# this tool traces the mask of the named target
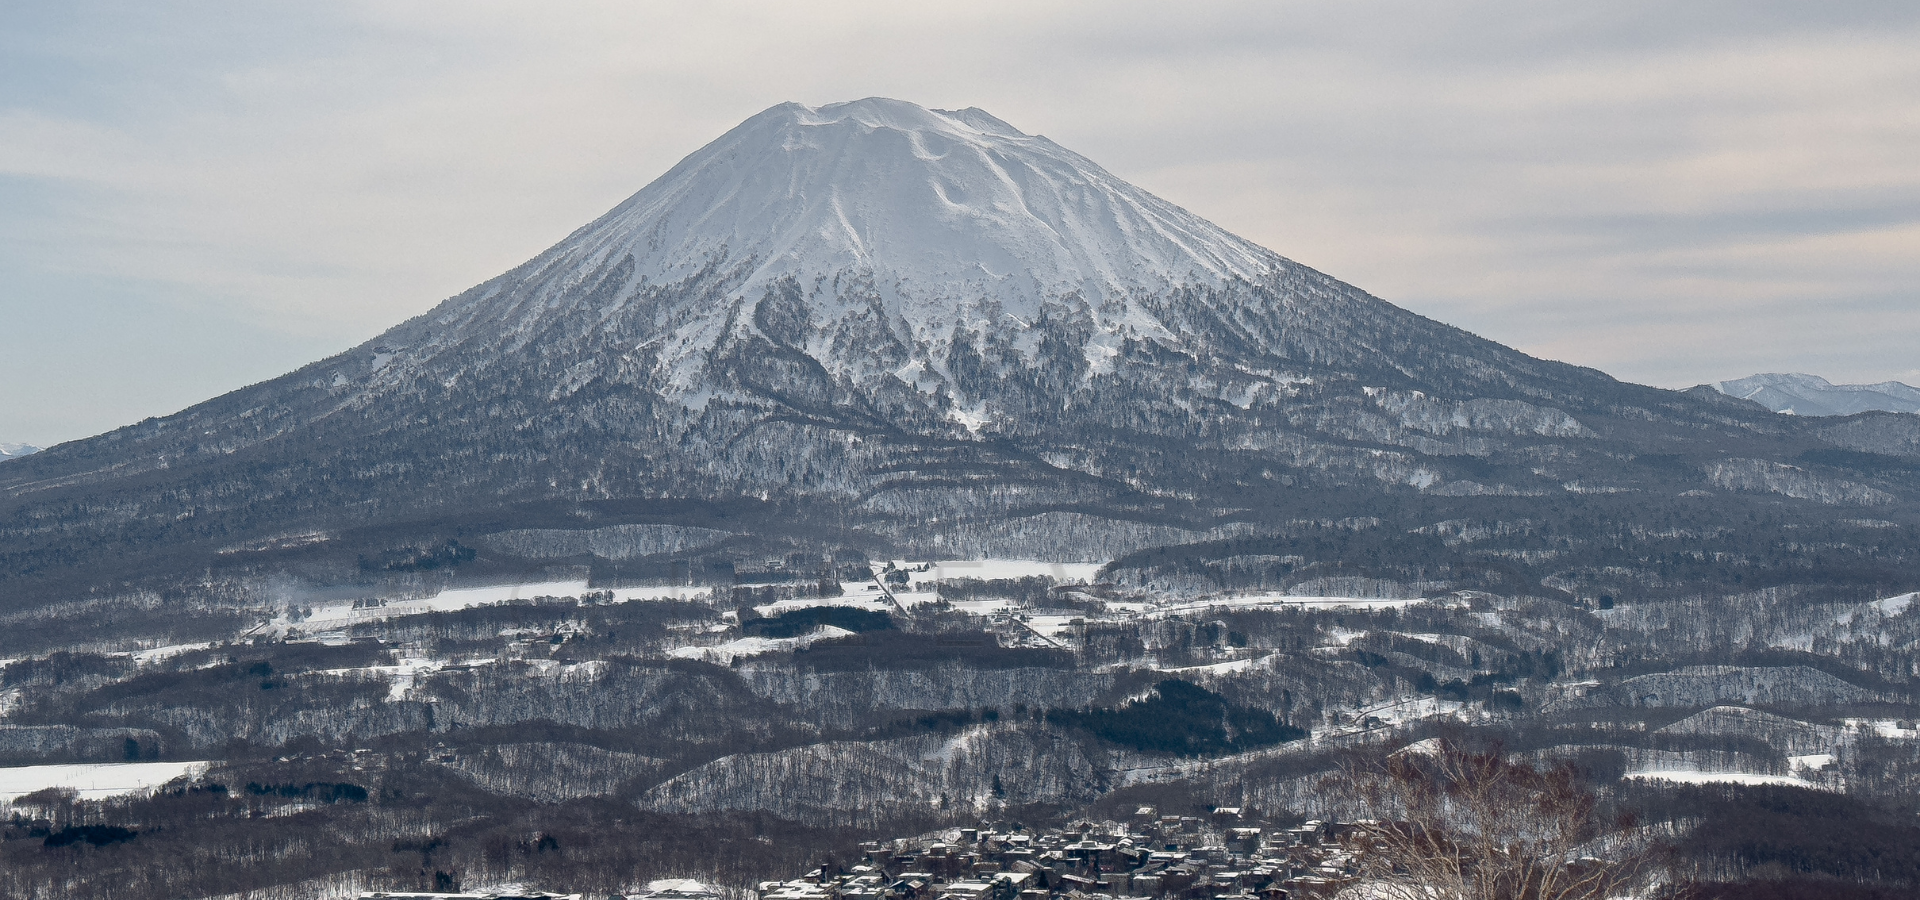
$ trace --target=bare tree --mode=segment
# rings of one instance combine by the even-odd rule
[[[1595,795],[1584,787],[1572,765],[1538,767],[1506,758],[1499,750],[1472,752],[1444,739],[1432,739],[1382,758],[1349,763],[1329,786],[1353,800],[1369,819],[1359,823],[1358,841],[1369,845],[1365,873],[1375,896],[1397,900],[1599,900],[1622,895],[1645,875],[1647,854],[1630,816],[1602,817]]]

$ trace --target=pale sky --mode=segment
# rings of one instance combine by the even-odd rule
[[[0,440],[47,445],[163,414],[344,349],[538,253],[749,115],[785,100],[814,105],[880,95],[937,107],[980,107],[1246,237],[1412,310],[1530,352],[1670,388],[1770,371],[1805,371],[1840,381],[1920,380],[1920,3],[1900,2],[1243,2],[685,2],[50,3],[0,2]]]

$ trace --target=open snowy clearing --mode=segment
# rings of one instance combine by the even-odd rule
[[[130,656],[139,663],[144,664],[160,661],[175,656],[212,648],[215,644],[211,642],[190,643],[160,646],[145,650],[132,652]]]
[[[1920,738],[1920,728],[1915,727],[1915,722],[1908,720],[1849,718],[1842,720],[1848,729],[1870,728],[1881,738],[1914,740]]]
[[[1836,621],[1842,624],[1850,624],[1857,620],[1862,613],[1871,610],[1883,616],[1890,617],[1898,616],[1906,612],[1916,599],[1920,599],[1920,592],[1913,592],[1863,604],[1858,608],[1841,613],[1836,617]]]
[[[947,581],[958,579],[997,580],[1010,580],[1034,577],[1048,577],[1061,584],[1093,581],[1103,563],[1053,563],[1031,560],[987,559],[967,561],[895,562],[902,568],[916,568],[923,565],[931,565],[930,571],[916,574],[914,580]]]
[[[696,880],[680,878],[670,878],[649,881],[643,893],[627,895],[638,900],[712,900],[721,896],[719,889]]]
[[[1084,617],[1080,615],[1056,614],[1037,614],[1020,617],[1020,621],[1030,630],[1050,638],[1059,638],[1071,635],[1076,622],[1084,622]]]
[[[735,659],[805,648],[818,641],[850,637],[854,632],[831,626],[822,626],[804,635],[794,638],[744,637],[713,646],[681,647],[668,654],[675,658],[697,660],[722,665],[730,665]]]
[[[845,596],[829,598],[799,598],[778,601],[754,607],[754,612],[762,617],[771,618],[796,610],[823,607],[845,607],[871,611],[883,611],[891,609],[893,605],[877,590],[862,593],[849,591]]]
[[[1159,607],[1158,611],[1169,614],[1206,611],[1212,609],[1271,608],[1295,607],[1310,609],[1349,609],[1364,610],[1402,608],[1423,602],[1423,598],[1397,598],[1393,599],[1311,596],[1296,596],[1274,593],[1261,593],[1248,595],[1211,597],[1201,600],[1171,604]]]
[[[354,625],[422,614],[454,611],[544,597],[572,598],[596,592],[586,580],[506,584],[449,589],[427,598],[342,601],[313,606],[310,613],[297,619],[282,614],[263,629],[272,634],[284,634],[291,628],[311,634],[343,630]],[[691,600],[709,597],[714,589],[708,586],[672,585],[646,586],[598,589],[602,593],[611,593],[616,603],[668,600]],[[164,654],[174,648],[157,648],[147,654]]]
[[[24,795],[49,788],[62,787],[75,789],[82,799],[94,800],[133,793],[162,785],[180,776],[199,775],[212,764],[202,762],[160,762],[105,764],[63,764],[0,768],[0,800],[12,801]]]
[[[1161,673],[1201,676],[1230,674],[1244,672],[1269,664],[1279,654],[1268,655],[1210,664],[1182,667],[1155,669]]]
[[[321,674],[341,676],[358,676],[377,675],[387,680],[389,685],[388,701],[398,701],[406,699],[408,693],[426,677],[446,667],[449,663],[444,660],[408,657],[401,659],[397,665],[321,670]],[[489,663],[493,660],[484,660],[483,663]]]
[[[502,584],[448,589],[428,598],[342,601],[316,605],[298,619],[282,615],[261,630],[283,636],[290,628],[312,633],[344,630],[352,625],[436,612],[449,612],[540,597],[576,597],[598,591],[612,593],[612,603],[708,599],[717,590],[711,586],[663,585],[595,589],[584,579],[546,582]],[[897,560],[893,565],[909,573],[910,585],[896,590],[905,605],[933,601],[938,583],[958,579],[1000,580],[1047,576],[1059,583],[1087,582],[1099,571],[1099,563],[1053,563],[1029,560],[986,559],[980,560],[919,561]],[[837,605],[864,607],[887,603],[872,581],[841,582],[844,597],[784,601],[759,610],[763,616],[812,606]],[[142,658],[157,658],[195,648],[186,646],[145,651]]]
[[[1353,717],[1360,730],[1378,726],[1369,726],[1364,723],[1368,718],[1377,719],[1384,726],[1397,727],[1432,718],[1457,716],[1469,708],[1466,703],[1441,699],[1434,697],[1413,697],[1389,702],[1359,709]]]
[[[1793,776],[1727,772],[1710,772],[1686,770],[1651,770],[1628,773],[1625,778],[1661,781],[1683,784],[1733,784],[1749,786],[1785,786],[1822,789],[1821,785]]]
[[[1819,753],[1788,757],[1790,766],[1795,770],[1804,769],[1817,771],[1833,764],[1838,759],[1834,754],[1826,753]]]
[[[284,614],[265,626],[271,633],[282,634],[293,628],[308,632],[340,630],[356,624],[437,612],[447,612],[544,596],[559,597],[576,597],[589,591],[588,582],[582,580],[520,584],[506,584],[445,590],[427,599],[377,600],[370,604],[365,600],[342,601],[310,607],[311,612],[296,619]]]
[[[667,600],[692,600],[704,598],[712,594],[715,589],[710,587],[685,585],[661,585],[650,586],[608,589],[614,594],[613,602],[637,602]]]

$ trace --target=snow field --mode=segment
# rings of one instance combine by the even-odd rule
[[[212,763],[200,762],[159,762],[104,764],[58,764],[0,768],[0,800],[13,801],[24,795],[49,788],[73,788],[81,799],[95,800],[134,793],[156,787],[183,776],[197,776],[205,771]]]
[[[1823,789],[1822,785],[1794,776],[1728,772],[1711,772],[1687,770],[1649,770],[1627,773],[1626,778],[1669,782],[1680,784],[1735,784],[1749,786],[1784,786]]]
[[[1834,754],[1826,753],[1789,756],[1789,763],[1793,769],[1798,770],[1802,768],[1813,771],[1823,769],[1835,762],[1837,758]]]
[[[1032,577],[1050,577],[1058,584],[1093,581],[1103,563],[1053,563],[1029,560],[989,559],[969,561],[933,561],[926,580],[937,582],[965,578],[984,580],[1008,580]],[[925,562],[896,561],[896,565],[906,568],[929,564]]]
[[[1842,612],[1835,617],[1835,621],[1842,624],[1850,624],[1857,620],[1862,613],[1870,609],[1883,616],[1894,617],[1901,615],[1911,606],[1916,599],[1920,599],[1920,592],[1914,592],[1862,604],[1860,608]]]
[[[573,598],[597,591],[583,580],[504,584],[445,590],[431,597],[419,599],[385,599],[377,605],[355,607],[355,601],[343,601],[313,606],[311,615],[295,620],[283,614],[265,627],[271,634],[285,634],[288,629],[297,629],[310,634],[343,630],[357,624],[438,612],[450,612],[541,597]],[[702,599],[712,594],[711,587],[679,585],[657,585],[598,590],[612,593],[614,603]],[[158,648],[143,652],[156,658],[196,648],[200,645],[183,645],[177,648]]]
[[[1231,674],[1249,671],[1265,666],[1279,654],[1269,654],[1263,656],[1203,665],[1156,669],[1162,673],[1199,676]]]
[[[1246,595],[1213,597],[1202,600],[1170,604],[1158,608],[1162,613],[1173,614],[1189,612],[1201,612],[1211,609],[1298,607],[1304,609],[1350,609],[1363,610],[1401,608],[1424,602],[1423,598],[1397,598],[1393,599],[1307,596],[1297,596],[1275,593],[1260,593]]]
[[[1879,736],[1883,738],[1913,740],[1920,739],[1920,728],[1904,727],[1902,721],[1890,719],[1871,719],[1850,718],[1843,720],[1849,729],[1870,728]],[[1913,725],[1911,721],[1905,725]]]
[[[859,592],[855,585],[855,590],[847,591],[842,597],[826,598],[796,598],[754,607],[754,612],[764,618],[771,618],[796,610],[823,607],[846,607],[874,611],[887,611],[893,607],[877,589],[870,592]]]
[[[670,652],[671,657],[709,662],[721,665],[730,665],[733,660],[768,653],[803,649],[818,641],[850,637],[854,632],[831,626],[822,626],[797,638],[744,637],[713,646],[700,646],[682,647]]]

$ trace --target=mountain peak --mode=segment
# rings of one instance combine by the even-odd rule
[[[785,118],[804,126],[826,126],[850,122],[870,128],[883,128],[901,131],[953,131],[958,128],[1019,138],[1031,138],[1007,123],[975,107],[959,110],[932,109],[909,102],[880,97],[867,98],[811,107],[795,102],[780,103],[747,121],[764,117]]]
[[[873,327],[906,350],[885,367],[943,371],[945,350],[959,332],[1019,335],[1043,319],[1072,320],[1087,359],[1103,359],[1129,338],[1181,342],[1144,299],[1176,289],[1265,281],[1291,263],[1115,176],[1042,136],[1030,135],[979,109],[935,110],[892,99],[869,98],[816,107],[787,102],[759,113],[694,153],[611,211],[521,269],[511,287],[480,291],[433,314],[441,336],[465,323],[493,333],[543,330],[554,312],[575,305],[583,272],[610,279],[603,292],[616,300],[591,315],[647,319],[633,325],[672,397],[703,397],[700,371],[727,339],[759,331],[760,305],[778,284],[798,289],[812,343],[802,348],[836,374],[874,377]]]
[[[986,293],[1003,302],[1019,294],[1084,290],[1103,295],[1146,279],[1168,283],[1193,278],[1257,277],[1274,269],[1274,255],[1125,182],[1045,138],[1029,135],[977,108],[947,112],[880,97],[816,107],[785,103],[755,116],[687,158],[575,239],[598,252],[634,254],[640,276],[673,282],[716,260],[751,265],[739,287],[744,294],[785,275],[815,275],[856,267],[922,298],[949,301]]]

